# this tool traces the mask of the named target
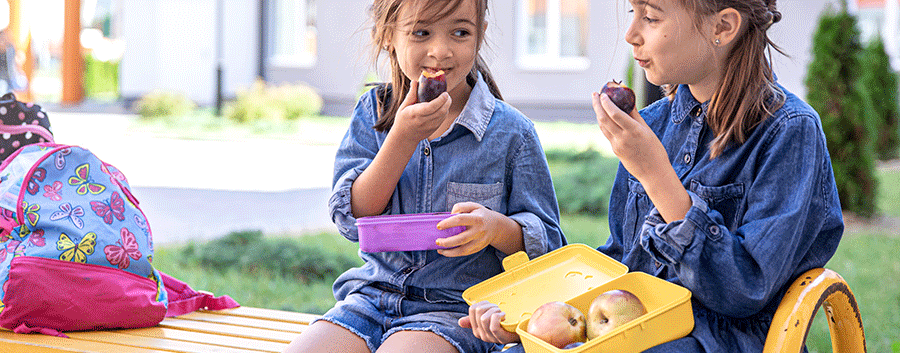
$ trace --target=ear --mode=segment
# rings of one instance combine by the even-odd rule
[[[727,46],[732,43],[742,33],[743,23],[743,18],[741,13],[733,8],[727,8],[718,12],[715,17],[715,28],[713,40],[715,46]]]

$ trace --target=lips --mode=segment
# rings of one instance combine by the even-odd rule
[[[450,71],[452,69],[448,68],[428,67],[423,67],[423,71],[426,71],[430,73],[431,74],[433,74],[439,71],[444,71],[444,73],[446,73]]]
[[[644,60],[636,58],[634,58],[638,64],[638,65],[642,67],[646,67],[649,63],[649,60]]]

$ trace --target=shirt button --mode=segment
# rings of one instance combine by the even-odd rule
[[[430,148],[426,146],[423,151],[423,152],[425,156],[429,156],[430,154]]]
[[[717,225],[713,225],[709,227],[709,230],[712,235],[718,235],[720,231],[719,227]]]
[[[686,164],[690,164],[691,162],[691,158],[690,154],[685,154],[684,157],[684,161]]]
[[[702,110],[701,106],[696,106],[691,113],[693,115],[696,117],[698,117],[701,115],[702,111]]]
[[[655,261],[655,266],[658,270],[662,265],[661,262],[657,261]]]

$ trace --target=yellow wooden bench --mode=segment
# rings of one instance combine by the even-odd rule
[[[133,353],[166,352],[186,352],[197,353],[280,352],[315,319],[317,315],[247,307],[219,311],[201,311],[166,319],[157,326],[149,328],[84,332],[68,332],[69,339],[35,334],[16,334],[9,331],[0,331],[0,351],[14,353],[74,352]],[[825,307],[831,334],[834,353],[865,353],[865,340],[861,318],[853,295],[844,279],[834,271],[819,268],[808,271],[794,281],[777,310],[767,337],[764,353],[792,353],[801,351],[814,316],[820,307]]]
[[[66,332],[70,339],[37,334],[16,334],[6,330],[0,331],[0,351],[12,353],[25,352],[31,353],[60,352],[147,353],[153,352],[228,353],[280,352],[315,319],[318,315],[248,307],[215,311],[199,311],[172,318],[167,318],[155,327],[135,329],[75,332]]]

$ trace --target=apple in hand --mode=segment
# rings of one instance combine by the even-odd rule
[[[585,341],[586,337],[586,329],[585,318],[581,311],[574,307],[566,303],[558,301],[554,301],[543,304],[535,310],[529,320],[526,331],[538,338],[545,341],[558,348],[562,348],[572,343]]]
[[[592,339],[603,335],[613,330],[619,326],[637,318],[646,313],[646,309],[639,299],[631,292],[623,290],[610,290],[599,295],[593,299],[589,308],[587,326],[587,338]]]
[[[617,107],[627,113],[629,113],[635,108],[635,95],[632,89],[629,88],[619,81],[612,80],[614,81],[607,82],[600,91],[601,94],[607,94]]]
[[[418,89],[417,94],[418,102],[429,102],[441,95],[441,94],[447,90],[447,86],[443,70],[436,71],[438,72],[431,73],[427,71],[423,71],[418,80]]]

